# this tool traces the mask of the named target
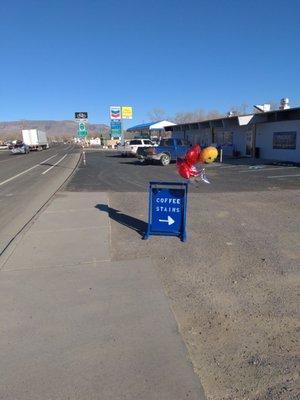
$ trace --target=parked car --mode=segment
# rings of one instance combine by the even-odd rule
[[[190,146],[186,141],[180,139],[172,138],[167,139],[162,139],[157,147],[139,148],[137,152],[137,157],[142,160],[146,162],[151,162],[155,161],[159,162],[164,166],[168,165],[172,161],[176,160],[178,158],[183,158]]]
[[[30,150],[29,146],[21,141],[17,141],[15,144],[11,144],[9,147],[11,153],[14,154],[27,154],[31,151]]]
[[[121,152],[122,156],[136,156],[138,148],[141,148],[154,147],[158,145],[149,139],[133,139],[125,142],[124,146],[119,146],[118,149]]]

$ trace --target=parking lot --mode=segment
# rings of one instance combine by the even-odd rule
[[[158,164],[154,165],[150,165],[144,164],[134,158],[122,157],[115,152],[89,151],[86,156],[87,162],[86,166],[81,165],[81,168],[69,186],[70,189],[74,189],[92,191],[97,190],[121,192],[134,192],[146,191],[148,186],[148,181],[175,181],[182,180],[177,173],[175,163],[165,167]],[[291,164],[283,164],[277,165],[256,160],[250,159],[230,159],[221,164],[217,163],[205,166],[207,175],[212,184],[209,185],[201,182],[196,184],[191,184],[189,189],[194,192],[211,193],[276,190],[296,189],[300,187],[300,168]]]
[[[190,186],[188,210],[187,243],[182,243],[178,238],[162,237],[151,237],[148,241],[141,240],[146,227],[148,202],[147,190],[149,181],[178,181],[176,166],[144,165],[132,158],[122,158],[114,152],[87,151],[86,166],[82,165],[67,187],[69,191],[109,192],[109,208],[98,206],[99,212],[108,212],[111,223],[111,251],[113,259],[119,261],[150,257],[162,282],[188,349],[195,369],[201,381],[208,399],[297,400],[297,292],[297,271],[300,259],[299,248],[299,205],[300,171],[297,166],[268,164],[251,160],[229,160],[222,164],[213,164],[206,167],[210,185],[201,182]]]

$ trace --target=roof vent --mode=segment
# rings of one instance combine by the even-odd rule
[[[228,118],[229,117],[237,116],[237,112],[233,110],[231,112],[230,110],[227,114]]]
[[[290,109],[289,100],[289,98],[282,98],[280,101],[280,105],[279,109],[281,110]]]

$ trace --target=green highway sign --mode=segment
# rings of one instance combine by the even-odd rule
[[[87,136],[88,132],[86,131],[82,131],[78,130],[78,137],[82,137],[83,138]]]
[[[88,134],[85,123],[84,122],[80,122],[78,126],[78,130],[77,133],[78,137],[79,137],[83,138],[87,136]]]
[[[86,130],[85,123],[84,122],[80,122],[79,125],[79,130],[81,131],[85,131]]]

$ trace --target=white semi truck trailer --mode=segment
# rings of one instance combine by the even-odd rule
[[[49,145],[46,134],[45,132],[37,129],[24,129],[26,130],[22,130],[22,134],[23,140],[24,143],[29,146],[30,150],[41,150],[48,149]]]

